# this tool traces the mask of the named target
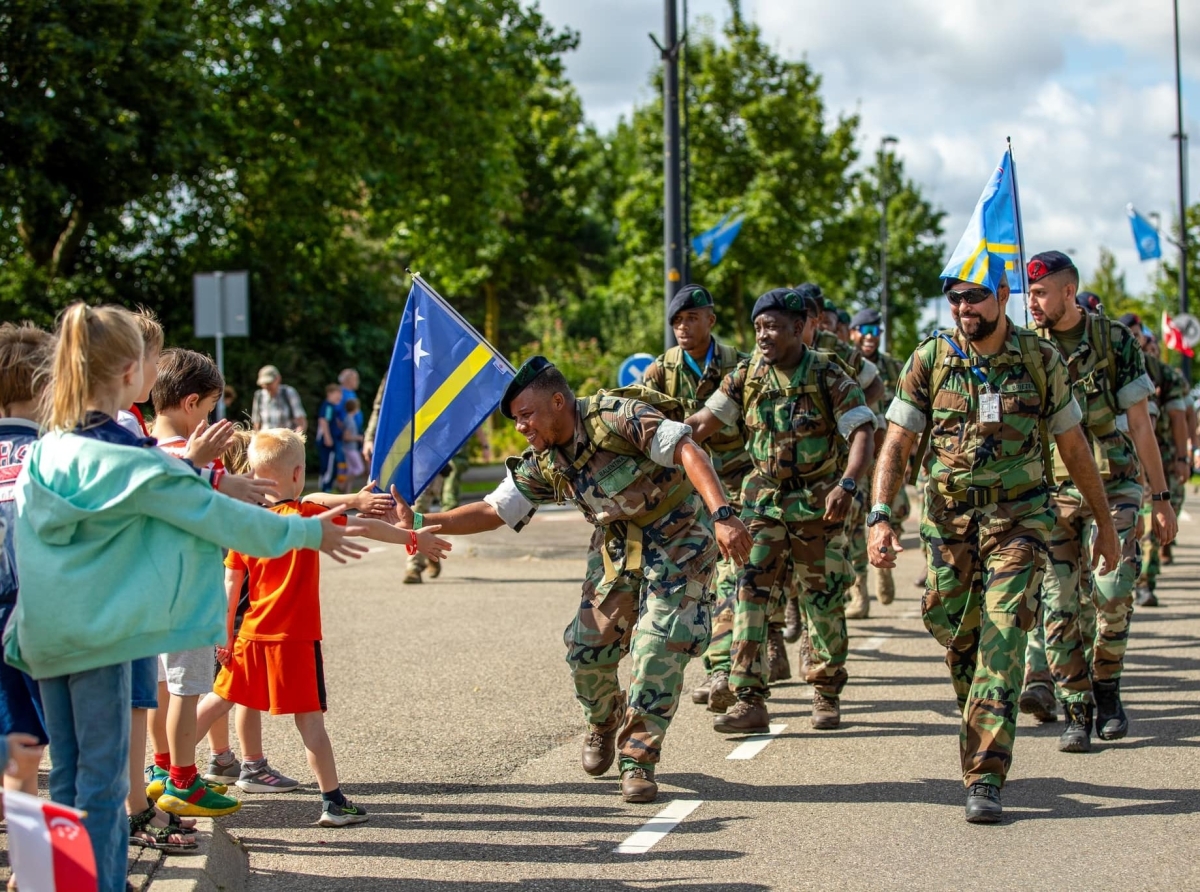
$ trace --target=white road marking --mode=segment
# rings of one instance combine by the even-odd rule
[[[787,724],[769,724],[769,733],[750,736],[727,756],[727,760],[750,760],[759,753],[773,740],[787,728]]]
[[[644,854],[675,828],[683,820],[702,804],[702,800],[674,800],[669,805],[647,822],[642,827],[614,849],[615,854]]]

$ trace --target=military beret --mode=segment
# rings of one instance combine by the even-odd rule
[[[835,302],[827,297],[823,299],[823,304],[822,309],[826,312],[830,312],[835,314],[838,312],[838,308]]]
[[[879,325],[883,322],[881,314],[877,309],[871,308],[864,308],[856,313],[850,321],[851,328],[858,328],[869,325]]]
[[[1119,317],[1119,321],[1126,326],[1135,331],[1139,330],[1142,324],[1139,316],[1134,313],[1126,313]]]
[[[784,288],[777,288],[765,293],[758,298],[753,307],[752,314],[752,322],[763,312],[776,310],[801,314],[807,314],[805,300],[796,289]]]
[[[1075,269],[1074,264],[1066,254],[1058,251],[1050,251],[1040,253],[1031,258],[1027,266],[1028,278],[1031,285],[1048,276],[1066,269]]]
[[[511,402],[538,377],[544,372],[556,368],[548,359],[540,355],[535,355],[524,362],[517,371],[516,375],[505,390],[500,403],[501,414],[510,419],[514,418],[511,409]]]
[[[1080,308],[1087,312],[1095,314],[1099,312],[1101,307],[1101,299],[1094,293],[1085,291],[1077,292],[1076,301]]]
[[[840,324],[849,325],[851,321],[851,316],[845,309],[837,309],[837,317]]]
[[[672,321],[681,312],[688,309],[711,308],[715,305],[711,294],[701,286],[688,284],[682,287],[672,298],[668,306],[668,322]]]

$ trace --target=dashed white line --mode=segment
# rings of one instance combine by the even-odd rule
[[[787,728],[787,724],[769,724],[769,733],[750,736],[728,755],[726,760],[750,760],[759,753],[773,740]]]
[[[642,827],[614,849],[615,854],[644,854],[668,834],[683,820],[702,804],[702,800],[674,800],[669,805],[647,822]]]

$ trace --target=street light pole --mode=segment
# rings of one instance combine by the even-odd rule
[[[881,138],[879,153],[879,183],[881,211],[880,226],[880,307],[881,325],[879,350],[886,352],[890,345],[889,329],[890,325],[887,258],[888,242],[888,205],[889,199],[887,179],[887,146],[897,144],[898,138],[891,136],[885,136]]]
[[[681,284],[681,270],[683,265],[681,187],[680,93],[678,64],[680,44],[678,34],[676,0],[664,0],[664,40],[661,44],[651,34],[651,39],[659,49],[663,64],[664,167],[664,341],[666,349],[676,344],[667,311],[672,297]]]
[[[1180,253],[1179,278],[1179,311],[1180,315],[1189,313],[1187,270],[1187,202],[1185,172],[1187,138],[1183,127],[1181,61],[1180,56],[1179,19],[1178,0],[1173,1],[1174,24],[1174,38],[1176,89],[1177,128],[1174,137],[1177,141],[1178,185],[1178,196],[1180,219],[1180,230],[1179,249]],[[1191,382],[1191,359],[1184,355],[1181,364],[1184,376]]]

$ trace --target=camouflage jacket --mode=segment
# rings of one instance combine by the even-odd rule
[[[862,389],[868,388],[880,374],[877,364],[866,358],[858,347],[840,340],[834,333],[822,330],[817,333],[814,348],[818,351],[834,354],[843,362]]]
[[[724,377],[735,369],[738,362],[748,357],[730,345],[723,345],[714,340],[713,357],[700,377],[685,359],[682,348],[675,346],[656,358],[646,371],[642,381],[643,386],[679,399],[684,406],[686,416],[692,416],[719,387]],[[750,460],[745,450],[745,443],[739,425],[734,424],[725,426],[705,442],[705,447],[712,457],[713,463],[729,494],[735,497],[740,489],[742,479],[750,466]]]
[[[1153,395],[1154,385],[1147,372],[1142,352],[1130,330],[1119,322],[1106,317],[1084,314],[1084,336],[1068,357],[1049,329],[1039,329],[1039,335],[1054,344],[1065,361],[1073,393],[1082,413],[1081,422],[1091,444],[1095,460],[1102,477],[1114,483],[1137,478],[1141,472],[1135,449],[1120,420],[1128,408]],[[1056,444],[1052,444],[1055,482],[1067,481],[1070,475],[1058,452]]]
[[[1008,319],[1008,338],[1000,352],[990,357],[972,357],[993,390],[999,394],[1000,422],[980,421],[980,383],[968,363],[957,359],[949,362],[944,383],[930,398],[931,370],[938,352],[937,335],[922,341],[903,368],[895,397],[887,413],[887,420],[921,436],[931,420],[930,481],[943,494],[960,494],[970,489],[997,490],[997,499],[1005,501],[1042,484],[1044,473],[1039,431],[1042,418],[1050,436],[1065,432],[1080,422],[1081,411],[1072,394],[1064,362],[1055,346],[1041,339],[1038,343],[1046,375],[1045,397],[1040,399],[1040,387],[1025,365],[1017,327]],[[953,334],[956,344],[970,357],[970,346],[959,332]]]
[[[876,412],[882,417],[886,411],[895,395],[897,386],[903,366],[901,362],[890,355],[878,350],[873,357],[867,357],[876,367],[884,389],[883,395],[875,408]]]
[[[845,440],[860,426],[873,423],[875,417],[865,403],[862,391],[835,356],[806,349],[797,368],[785,384],[775,369],[756,355],[739,363],[738,368],[724,379],[719,390],[705,404],[725,425],[741,421],[747,434],[747,450],[754,467],[742,485],[743,512],[790,520],[805,520],[824,512],[810,491],[836,482],[845,464],[839,436]],[[789,498],[787,493],[795,493],[799,498]]]
[[[1144,360],[1148,375],[1154,385],[1154,392],[1151,398],[1152,412],[1154,419],[1156,439],[1162,451],[1164,467],[1170,477],[1171,471],[1170,465],[1178,457],[1170,417],[1171,411],[1186,411],[1190,390],[1181,373],[1155,356],[1144,354]]]

